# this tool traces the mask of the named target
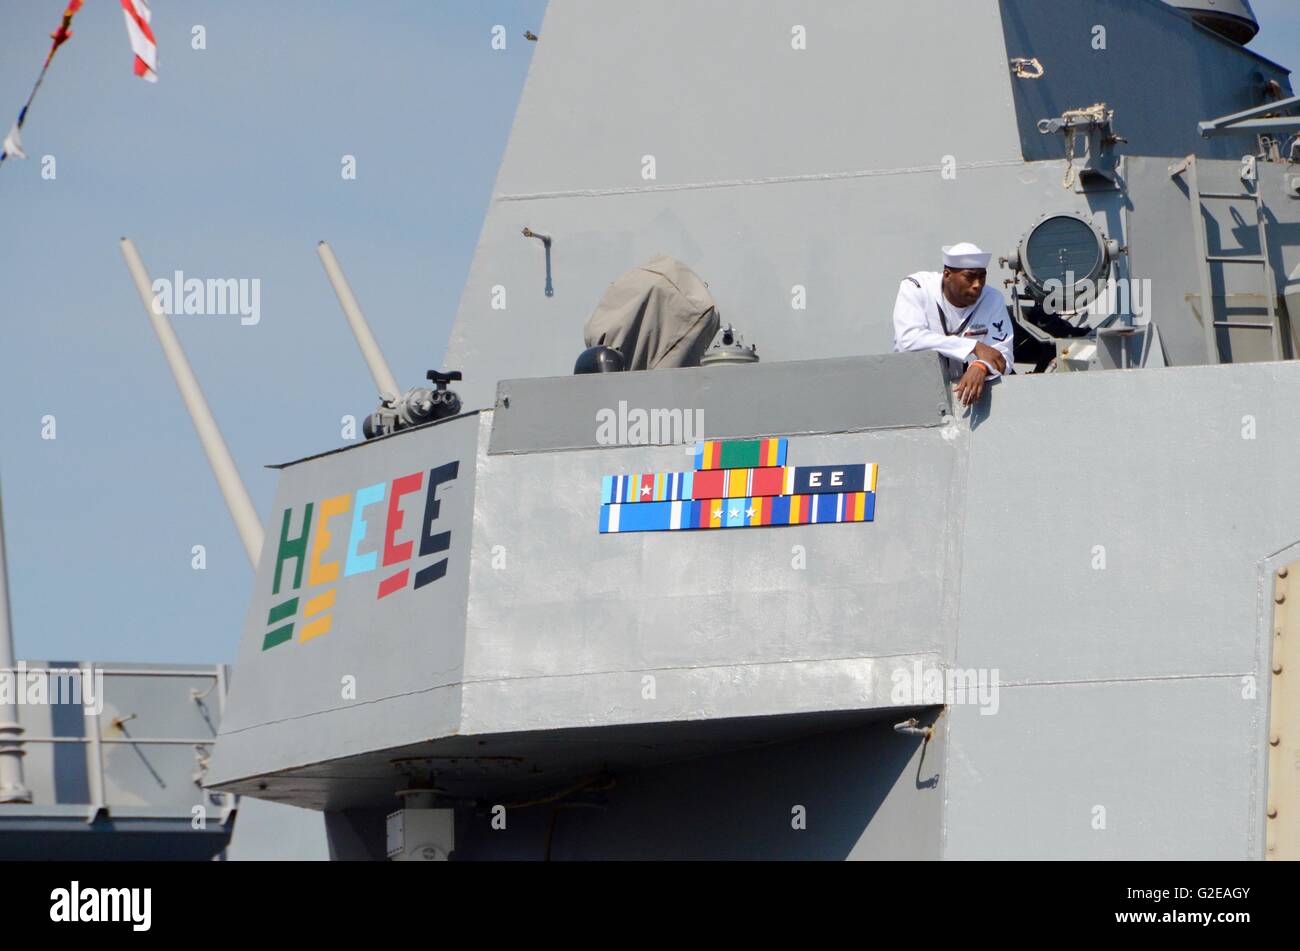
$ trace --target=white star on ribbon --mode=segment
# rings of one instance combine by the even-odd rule
[[[647,495],[651,493],[651,488],[648,486],[642,486],[640,491],[642,495]]]

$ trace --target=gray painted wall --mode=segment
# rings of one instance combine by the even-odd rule
[[[955,492],[963,480],[961,446],[932,428],[790,438],[788,461],[793,465],[875,462],[880,466],[875,522],[866,525],[802,526],[756,530],[598,535],[599,484],[603,474],[687,470],[694,464],[680,447],[633,447],[523,455],[480,455],[473,558],[467,620],[463,727],[470,732],[499,732],[575,725],[801,712],[888,706],[892,668],[943,651],[951,636],[956,592],[949,587],[959,522]],[[649,673],[658,681],[654,703],[643,700],[641,677]],[[507,554],[507,570],[491,569],[491,549],[499,544]],[[736,405],[750,405],[737,376]],[[886,392],[869,389],[868,404]]]
[[[1300,453],[1291,425],[1300,407],[1300,365],[1284,363],[1017,378],[994,385],[987,406],[944,425],[793,437],[791,462],[875,461],[881,465],[875,523],[600,537],[594,520],[601,474],[673,468],[686,460],[680,447],[616,447],[574,451],[489,454],[491,413],[462,423],[479,427],[457,736],[529,735],[525,756],[545,759],[547,730],[892,708],[893,671],[913,664],[996,671],[1002,688],[993,716],[958,701],[940,722],[945,741],[944,856],[1257,857],[1265,776],[1260,764],[1267,705],[1266,586],[1269,558],[1300,540],[1300,513],[1289,500]],[[438,736],[429,695],[420,693],[373,720],[367,703],[291,718],[306,747],[272,741],[290,727],[270,719],[262,696],[234,694],[230,719],[245,726],[222,736],[218,756],[231,787],[247,792],[258,767],[288,801],[327,803],[334,784],[350,789],[354,805],[391,806],[400,777],[375,765],[399,757],[412,735]],[[590,833],[582,854],[615,854],[645,832],[653,804],[676,801],[702,763],[640,768],[623,747],[625,789],[649,790],[607,813],[629,817]],[[433,427],[289,468],[348,464],[347,483],[404,440],[441,459]],[[364,639],[340,637],[338,663],[382,676],[386,667],[412,667],[414,644],[375,658]],[[722,849],[723,836],[707,809],[656,848]],[[571,770],[595,769],[611,755],[594,732],[586,742],[555,734]],[[788,747],[838,776],[840,761],[800,738]],[[739,807],[737,823],[776,807],[765,801]],[[456,629],[419,619],[414,630],[452,637]],[[733,368],[738,405],[747,405],[745,369]],[[767,753],[750,751],[735,769],[751,773]],[[805,546],[807,569],[792,567],[791,545]],[[360,770],[348,760],[366,749],[379,758]],[[645,674],[656,677],[656,698],[641,693]],[[1107,827],[1093,830],[1095,806],[1105,807]],[[395,645],[410,632],[377,627]],[[1243,697],[1243,677],[1255,678],[1256,697]],[[305,755],[322,764],[295,775]]]
[[[275,558],[261,564],[211,781],[216,785],[322,808],[330,798],[330,775],[297,768],[461,734],[499,734],[580,726],[791,714],[890,706],[891,672],[918,659],[932,664],[951,641],[958,593],[944,580],[955,577],[959,522],[954,509],[965,454],[952,429],[932,425],[941,393],[938,362],[928,354],[887,357],[918,377],[905,383],[878,358],[857,358],[857,371],[822,374],[818,364],[785,367],[775,377],[792,391],[807,390],[809,374],[819,381],[820,404],[845,408],[837,424],[864,431],[792,437],[787,462],[797,465],[873,462],[880,466],[875,522],[866,525],[794,526],[782,529],[601,536],[597,531],[602,475],[628,472],[690,469],[694,462],[683,446],[603,447],[565,452],[489,453],[493,413],[464,417],[287,466],[277,493],[273,524],[291,509],[290,537],[297,535],[305,503],[458,459],[461,476],[444,496],[439,522],[453,534],[446,577],[424,589],[376,599],[379,571],[313,587],[309,569],[299,591],[288,591],[294,564],[287,561],[281,594],[271,596]],[[729,380],[738,426],[761,433],[774,373],[727,369],[638,374],[643,384],[669,388],[688,406],[699,404],[721,379]],[[333,587],[337,591],[331,632],[263,650],[269,610],[294,593],[304,602]],[[334,516],[321,563],[341,559],[348,544],[349,514]],[[394,540],[418,539],[424,496],[418,492],[402,504],[405,524]],[[380,547],[384,524],[383,505],[367,510],[371,522],[358,551]],[[641,681],[647,673],[657,677],[657,698],[647,705]],[[590,380],[554,380],[551,388],[581,390]],[[356,699],[341,697],[341,680],[356,678]],[[883,413],[897,395],[921,404]],[[814,411],[801,428],[810,433],[822,425]],[[287,772],[260,788],[250,779]],[[873,565],[871,583],[864,584],[863,565]],[[909,418],[925,425],[891,428]]]
[[[1300,463],[1294,423],[1300,411],[1300,364],[1285,363],[1023,378],[995,389],[987,420],[971,438],[956,666],[998,668],[1007,687],[996,717],[956,707],[949,736],[948,857],[1039,856],[1257,858],[1264,782],[1257,764],[1268,722],[1268,637],[1259,624],[1272,610],[1266,579],[1270,557],[1300,539],[1294,475]],[[1092,830],[1090,809],[1107,807],[1107,831]],[[1097,545],[1105,547],[1105,570],[1094,569]],[[1257,693],[1242,697],[1247,677]]]
[[[935,859],[940,857],[943,743],[941,738],[923,746],[921,739],[896,734],[887,720],[753,750],[650,769],[621,776],[601,808],[541,806],[508,811],[506,829],[492,829],[490,814],[464,810],[458,815],[456,859],[543,859],[549,830],[552,860],[651,859],[773,860],[780,859]],[[803,807],[804,829],[793,828],[794,807]]]
[[[1275,79],[1289,91],[1289,70],[1199,26],[1160,0],[1092,0],[1088,2],[1045,3],[1040,0],[999,0],[1008,57],[1037,57],[1046,69],[1042,80],[1013,82],[1020,140],[1026,161],[1048,160],[1060,157],[1061,137],[1040,135],[1036,127],[1038,119],[1062,115],[1062,111],[1104,102],[1116,111],[1116,131],[1129,140],[1123,151],[1130,155],[1184,155],[1194,153],[1206,158],[1230,159],[1255,150],[1254,135],[1202,140],[1197,131],[1197,123],[1237,113],[1261,104],[1262,79]],[[1104,27],[1105,49],[1094,48],[1094,29]]]
[[[1207,363],[1195,240],[1186,177],[1170,178],[1171,158],[1127,158],[1122,169],[1135,205],[1126,215],[1131,273],[1150,281],[1153,315],[1170,362],[1175,365]],[[1278,294],[1300,285],[1300,203],[1287,192],[1286,181],[1296,173],[1285,166],[1261,165],[1258,189],[1267,209],[1269,252]],[[1255,207],[1248,201],[1205,201],[1202,222],[1211,255],[1259,255]],[[1212,291],[1217,295],[1263,292],[1263,273],[1259,267],[1211,263]],[[1245,187],[1240,179],[1240,162],[1199,162],[1201,192],[1242,193]],[[1286,345],[1284,356],[1291,357],[1300,351],[1296,325],[1285,320]],[[1269,352],[1260,337],[1254,352],[1238,345],[1233,359],[1258,359]],[[1260,321],[1264,314],[1257,308],[1239,310],[1231,315],[1233,320]],[[1220,318],[1224,302],[1218,302]]]
[[[239,735],[241,740],[221,744],[213,760],[212,782],[318,762],[340,755],[373,749],[376,735],[389,747],[455,731],[459,720],[465,598],[473,508],[474,473],[472,464],[461,464],[457,479],[439,490],[440,514],[433,531],[451,531],[447,575],[416,590],[409,579],[403,589],[381,600],[377,593],[380,580],[405,567],[415,572],[442,557],[418,555],[429,470],[449,462],[472,460],[479,429],[479,417],[470,414],[288,467],[278,488],[267,535],[267,556],[259,563],[255,591],[240,649],[222,736]],[[313,585],[310,570],[303,571],[301,588],[292,588],[295,561],[287,561],[279,595],[272,594],[284,510],[292,510],[289,538],[299,535],[306,502],[314,502],[312,539],[318,538],[320,501],[413,473],[424,473],[422,488],[402,500],[403,524],[394,536],[396,544],[412,541],[414,557],[386,567],[346,577],[341,569],[337,581]],[[271,607],[297,595],[294,640],[263,650],[264,636],[279,624],[267,622]],[[330,632],[301,643],[307,600],[335,591]],[[387,520],[387,498],[365,509],[367,528],[357,547],[358,553],[382,550]],[[329,520],[330,539],[319,558],[323,565],[345,560],[353,512]],[[345,678],[351,678],[355,693],[347,695]]]
[[[940,246],[970,239],[998,255],[1009,253],[1043,212],[1094,212],[1111,237],[1124,242],[1117,196],[1081,196],[1063,188],[1064,142],[1033,127],[1038,120],[1109,99],[1127,155],[1235,157],[1253,149],[1253,139],[1199,139],[1195,123],[1253,106],[1253,74],[1287,76],[1252,53],[1229,44],[1157,0],[1036,3],[1017,0],[913,0],[907,3],[768,3],[761,15],[737,16],[727,3],[667,3],[644,7],[568,1],[550,5],[452,332],[446,363],[466,373],[461,391],[468,407],[490,407],[498,380],[568,374],[582,345],[582,326],[611,280],[658,252],[683,259],[708,282],[724,320],[734,321],[767,362],[889,352],[892,346],[892,306],[903,275],[940,266]],[[554,297],[546,298],[542,247],[519,233],[526,226],[553,236]],[[1008,59],[1038,54],[1049,70],[1042,80],[1013,79]],[[1195,285],[1195,261],[1188,251],[1172,274],[1147,257],[1153,276]],[[1109,51],[1093,51],[1091,26],[1107,24]],[[1185,235],[1191,218],[1159,212],[1157,234],[1171,221]],[[1295,202],[1270,199],[1283,221],[1297,219]],[[808,49],[791,49],[791,28],[806,27]],[[1172,355],[1187,363],[1203,361],[1176,340]],[[791,308],[796,284],[806,289],[807,309]],[[645,155],[655,156],[656,178],[641,177]],[[958,91],[969,107],[939,110]],[[495,288],[506,290],[506,309],[492,308]],[[1000,285],[1010,274],[995,266],[989,278]],[[1146,197],[1135,194],[1137,228]],[[955,178],[942,175],[945,160],[954,162]]]
[[[542,450],[595,449],[612,429],[599,421],[617,419],[621,403],[625,419],[631,411],[675,410],[677,417],[662,417],[657,429],[667,428],[681,442],[689,425],[692,438],[741,439],[757,436],[937,426],[952,408],[939,357],[931,351],[881,357],[747,365],[739,377],[729,365],[624,373],[509,380],[499,386],[488,446],[489,453],[522,453]],[[810,390],[805,381],[814,374],[819,384]],[[668,441],[659,434],[648,437],[653,442]]]

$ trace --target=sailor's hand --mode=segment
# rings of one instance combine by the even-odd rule
[[[1006,373],[1006,360],[1002,353],[995,348],[981,342],[976,342],[973,355],[975,359],[983,360],[995,368],[999,374]]]
[[[978,400],[982,394],[988,370],[982,363],[972,362],[967,368],[964,374],[957,384],[955,391],[957,398],[963,406],[970,406]]]

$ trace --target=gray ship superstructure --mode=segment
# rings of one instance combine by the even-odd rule
[[[1292,315],[1300,313],[1300,171],[1291,148],[1300,120],[1288,70],[1241,46],[1257,26],[1245,0],[916,0],[902,4],[552,3],[548,11],[451,336],[446,366],[463,372],[460,414],[284,465],[212,766],[211,788],[322,810],[336,858],[1258,858],[1299,856],[1297,629],[1289,614],[1299,557],[1300,377]],[[749,527],[631,532],[613,529],[607,477],[709,472],[711,450],[662,439],[601,438],[601,416],[656,411],[704,421],[690,442],[762,442],[790,467],[871,467],[871,518],[846,498],[831,523],[748,521]],[[1055,372],[1000,379],[970,412],[958,407],[934,353],[891,354],[893,300],[904,274],[938,266],[939,247],[962,239],[990,249],[1027,346],[1048,354]],[[610,280],[660,252],[704,275],[721,314],[759,348],[761,363],[572,377],[584,320]],[[1115,282],[1125,291],[1043,318],[1053,283]]]

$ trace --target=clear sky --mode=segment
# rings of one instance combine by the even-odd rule
[[[129,44],[119,0],[87,0],[32,107],[22,135],[28,161],[8,159],[0,169],[0,455],[17,655],[22,658],[208,663],[234,660],[253,575],[118,249],[119,235],[132,236],[151,274],[261,279],[260,324],[246,327],[232,317],[179,317],[173,323],[262,518],[270,509],[277,476],[263,467],[340,445],[340,416],[370,413],[378,399],[315,252],[318,239],[330,240],[402,386],[416,385],[441,360],[534,46],[522,33],[539,31],[545,4],[539,0],[517,2],[158,0],[152,5],[161,79],[155,86],[132,76]],[[0,135],[7,131],[38,73],[66,0],[0,0]],[[495,52],[490,44],[494,24],[506,26],[507,49]],[[206,545],[207,570],[191,568],[191,546]],[[356,180],[340,177],[343,155],[356,156]],[[206,26],[206,50],[190,48],[194,25]],[[55,180],[40,178],[46,153],[57,160]],[[45,415],[55,416],[57,439],[40,437]]]
[[[1300,69],[1300,3],[1295,0],[1251,0],[1251,4],[1262,27],[1261,34],[1248,46],[1263,55],[1293,70]],[[1292,77],[1293,87],[1297,78]]]

